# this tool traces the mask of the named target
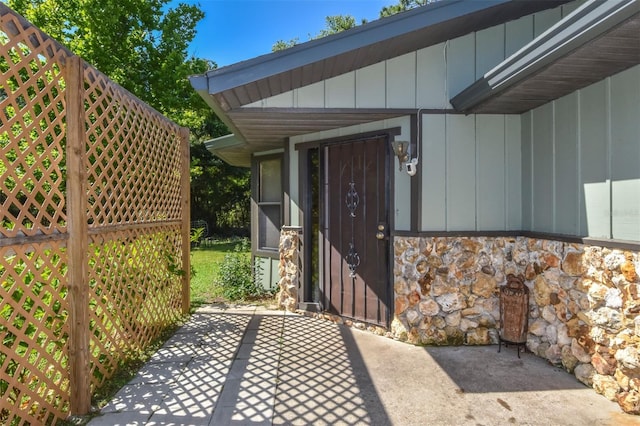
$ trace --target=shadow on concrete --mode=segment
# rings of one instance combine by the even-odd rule
[[[359,350],[351,334],[350,330],[327,321],[321,321],[299,316],[286,316],[283,337],[283,343],[273,424],[331,424],[360,425],[369,424],[386,425],[391,423],[373,383]]]
[[[270,425],[273,414],[273,406],[274,402],[283,323],[283,314],[257,315],[253,316],[247,327],[233,364],[226,378],[222,392],[218,399],[213,416],[210,425],[229,425],[233,424],[252,425]]]
[[[553,366],[546,361],[530,353],[521,353],[521,358],[517,358],[516,346],[503,347],[499,354],[497,345],[490,346],[434,347],[425,347],[424,349],[459,388],[460,392],[472,393],[545,391],[569,389],[586,389],[585,385],[578,381],[574,376],[559,368]]]
[[[578,425],[609,425],[630,424],[629,417],[620,413],[619,407],[581,384],[571,375],[530,354],[524,354],[518,360],[515,348],[505,348],[498,354],[496,346],[474,347],[417,347],[312,318],[266,310],[258,311],[254,308],[232,312],[212,307],[210,312],[199,312],[166,343],[140,371],[89,424],[90,426],[115,425],[334,425],[425,425],[528,424],[545,426],[549,424]]]
[[[258,315],[253,317],[247,328],[244,338],[226,381],[210,424],[214,425],[241,424],[252,425],[291,424],[295,425],[322,424],[361,425],[366,424],[386,425],[390,423],[373,385],[358,349],[350,334],[335,324],[304,317],[288,315]]]

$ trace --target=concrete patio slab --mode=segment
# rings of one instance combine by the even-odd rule
[[[418,347],[322,320],[254,307],[235,306],[231,309],[209,306],[200,310],[160,349],[132,382],[124,387],[89,425],[382,425],[640,425],[640,417],[624,414],[619,406],[578,382],[575,377],[528,353],[518,359],[515,348],[503,348],[499,354],[496,346],[450,347]]]

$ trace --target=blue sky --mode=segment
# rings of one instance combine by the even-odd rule
[[[378,19],[380,10],[385,6],[396,4],[398,0],[198,0],[180,0],[185,3],[198,4],[205,13],[205,17],[199,24],[197,28],[198,33],[190,48],[190,53],[196,56],[214,61],[220,67],[238,62],[271,52],[272,45],[279,40],[288,41],[297,37],[300,42],[308,41],[310,35],[314,36],[325,27],[325,17],[332,15],[352,15],[359,24],[363,18],[369,21]]]

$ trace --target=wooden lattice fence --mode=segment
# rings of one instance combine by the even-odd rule
[[[113,374],[119,362],[144,348],[188,312],[189,302],[189,187],[188,133],[136,98],[0,3],[0,339],[0,425],[54,424],[72,414],[84,414],[90,409],[91,393]]]

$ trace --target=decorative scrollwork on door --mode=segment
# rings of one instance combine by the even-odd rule
[[[355,212],[358,206],[359,202],[359,196],[357,191],[355,188],[355,182],[349,182],[349,190],[346,195],[346,199],[345,201],[351,217],[354,218],[356,217]]]
[[[360,263],[360,258],[358,252],[357,252],[353,243],[349,243],[349,250],[347,255],[345,259],[347,263],[349,270],[349,275],[352,279],[356,277],[356,270]]]
[[[349,275],[352,279],[356,277],[356,271],[360,263],[360,257],[355,247],[354,224],[356,216],[356,210],[360,201],[354,180],[349,183],[349,189],[347,192],[345,201],[351,220],[351,241],[349,244],[349,249],[345,258],[349,271]]]

